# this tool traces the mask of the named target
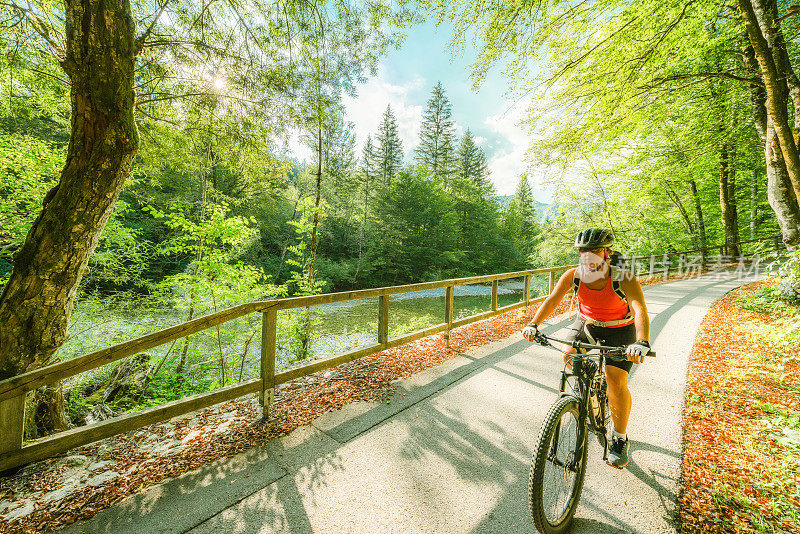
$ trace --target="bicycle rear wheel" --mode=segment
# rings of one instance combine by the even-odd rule
[[[538,530],[544,534],[559,534],[567,530],[577,507],[584,480],[587,454],[586,431],[580,431],[585,422],[580,420],[578,400],[569,395],[558,400],[551,408],[544,421],[539,435],[537,449],[532,461],[529,482],[529,500],[531,515]],[[578,438],[582,433],[581,444]]]

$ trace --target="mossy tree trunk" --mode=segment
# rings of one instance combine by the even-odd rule
[[[782,233],[782,239],[789,249],[800,245],[800,211],[781,149],[779,138],[775,130],[771,115],[766,111],[767,94],[765,88],[755,83],[749,86],[750,99],[755,128],[765,148],[765,157],[767,180],[766,190],[769,203],[775,215]],[[761,79],[762,75],[752,46],[748,44],[742,47],[742,62]],[[787,104],[789,89],[784,80],[782,85],[783,105]]]
[[[126,179],[130,175],[132,160],[138,145],[138,136],[134,118],[134,62],[136,54],[135,26],[129,0],[65,0],[65,52],[62,66],[71,83],[71,135],[64,167],[58,184],[44,197],[42,210],[14,258],[14,269],[0,299],[0,380],[47,364],[56,350],[66,340],[68,323],[80,281]]]

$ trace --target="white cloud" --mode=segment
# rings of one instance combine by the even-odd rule
[[[347,120],[353,122],[356,135],[356,144],[359,157],[368,135],[375,137],[387,106],[390,105],[397,120],[399,134],[406,157],[419,143],[419,125],[422,118],[423,106],[410,103],[410,94],[423,89],[426,81],[417,75],[409,84],[397,85],[388,81],[385,69],[380,68],[377,75],[358,87],[358,97],[344,96],[343,101]]]
[[[504,141],[507,146],[503,148],[496,148],[489,158],[488,165],[498,195],[509,195],[514,193],[520,176],[525,169],[525,153],[529,146],[529,138],[524,129],[519,123],[525,116],[530,100],[516,102],[500,113],[487,117],[484,123],[492,133]]]
[[[476,145],[480,146],[487,142],[487,139],[484,137],[480,136],[477,136],[473,137],[473,139],[476,144]]]
[[[422,117],[423,106],[410,104],[410,94],[424,88],[425,80],[417,75],[410,84],[400,85],[393,84],[387,80],[385,69],[380,67],[377,76],[358,86],[358,93],[356,97],[344,95],[342,100],[345,110],[345,120],[353,123],[356,136],[356,155],[359,159],[368,135],[372,136],[374,141],[387,106],[390,105],[397,121],[399,134],[406,158],[419,143],[419,127]],[[299,160],[309,162],[314,158],[311,150],[301,139],[300,129],[292,129],[286,138],[279,141],[283,146],[286,154]]]

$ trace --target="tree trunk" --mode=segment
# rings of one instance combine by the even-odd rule
[[[58,184],[44,197],[43,208],[14,259],[14,268],[0,300],[0,380],[45,365],[67,336],[67,328],[79,283],[126,179],[130,175],[132,159],[138,145],[138,135],[134,119],[134,88],[135,28],[129,0],[102,2],[98,0],[65,0],[66,36],[66,57],[61,65],[71,81],[71,135],[64,167]]]
[[[792,192],[787,170],[781,152],[778,147],[778,138],[773,128],[771,120],[767,119],[767,140],[765,144],[765,154],[767,165],[767,193],[768,201],[776,216],[782,235],[783,242],[790,248],[794,248],[800,245],[800,208]]]
[[[735,159],[731,153],[731,164],[729,168],[728,187],[728,192],[730,224],[733,237],[732,243],[735,243],[729,253],[734,257],[738,257],[741,253],[741,246],[739,245],[740,237],[737,200],[736,177],[736,170],[733,164]]]
[[[665,181],[665,192],[668,197],[675,205],[678,208],[693,242],[693,245],[696,249],[698,245],[698,241],[694,226],[690,217],[687,211],[676,192],[671,187],[669,183]]]
[[[778,139],[771,118],[766,109],[767,94],[764,88],[752,83],[749,87],[754,124],[765,149],[765,162],[767,177],[767,193],[768,201],[775,215],[781,230],[783,241],[790,249],[800,245],[800,213],[797,198],[794,194]],[[762,76],[752,46],[745,46],[742,50],[743,61],[754,74]]]
[[[787,96],[786,80],[795,76],[781,49],[784,45],[780,26],[776,19],[777,5],[775,0],[738,0],[740,9],[749,40],[760,68],[766,91],[766,107],[773,124],[780,151],[783,157],[789,180],[791,184],[795,203],[800,199],[800,156],[789,120],[789,114],[786,104]]]
[[[215,167],[213,151],[212,132],[213,113],[209,119],[208,132],[208,142],[206,151],[209,168],[201,174],[201,202],[199,218],[199,225],[204,224],[206,215],[208,200],[209,178],[215,182]],[[203,259],[205,236],[200,241],[195,256],[194,264],[192,268],[192,275],[190,293],[190,301],[187,319],[187,322],[194,318],[195,308],[197,297],[197,278],[200,271],[200,265]],[[184,340],[179,362],[175,369],[175,373],[180,377],[182,377],[188,361],[188,352],[190,344],[189,335]]]
[[[734,202],[730,195],[731,191],[730,183],[731,177],[730,161],[727,142],[723,141],[720,148],[719,194],[721,211],[721,217],[725,235],[726,253],[731,256],[738,256],[738,241],[734,221],[735,213]]]
[[[705,227],[701,201],[698,192],[695,180],[691,179],[689,182],[690,187],[695,208],[695,212],[697,220],[698,235],[699,241],[699,245],[702,250],[702,261],[705,265],[706,253],[705,249],[706,245],[706,231]]]
[[[26,425],[26,439],[35,439],[44,436],[52,432],[67,430],[71,427],[65,412],[63,388],[61,380],[54,386],[47,385],[39,388],[31,395],[33,407],[33,425],[28,429]]]
[[[751,183],[750,200],[750,239],[756,239],[758,213],[757,208],[758,186],[758,171],[753,168],[751,177],[752,181]]]
[[[313,294],[315,286],[315,261],[317,245],[317,238],[319,222],[319,209],[321,198],[321,189],[323,165],[323,136],[322,125],[320,124],[318,131],[317,145],[318,153],[315,206],[314,212],[309,266],[308,271],[308,281],[309,291]],[[311,307],[306,307],[303,331],[301,334],[301,352],[302,358],[307,358],[310,351],[310,343],[312,323],[312,316]]]

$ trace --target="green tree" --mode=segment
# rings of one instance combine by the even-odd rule
[[[380,251],[375,269],[381,272],[384,280],[392,284],[444,278],[456,268],[464,255],[457,250],[458,222],[450,197],[440,184],[432,180],[424,169],[412,168],[401,171],[394,182],[382,191],[378,199],[376,216],[380,230],[377,247]]]
[[[430,9],[455,21],[455,41],[462,43],[468,26],[478,27],[483,45],[473,75],[478,84],[497,63],[509,61],[515,65],[511,82],[522,92],[534,93],[528,122],[546,118],[551,127],[542,142],[537,142],[536,156],[542,165],[556,158],[560,167],[591,161],[613,162],[628,158],[631,150],[663,155],[664,138],[646,136],[644,130],[684,119],[687,109],[702,117],[705,108],[714,112],[713,121],[694,121],[686,151],[673,156],[691,162],[712,146],[717,160],[716,170],[702,180],[715,180],[720,193],[713,208],[732,239],[739,192],[759,180],[741,170],[756,167],[766,168],[768,199],[788,245],[793,246],[800,238],[794,163],[794,141],[788,133],[788,113],[790,92],[798,86],[791,62],[797,44],[786,40],[783,28],[796,28],[796,12],[772,0],[754,3],[747,0],[738,1],[739,11],[712,1],[678,2],[633,1],[578,4],[546,2],[530,12],[512,5],[496,10],[477,9],[478,5],[469,1],[450,8],[426,2]],[[751,160],[754,123],[763,147],[761,164]],[[729,170],[734,145],[735,182],[723,178],[722,161],[727,159]],[[593,175],[603,177],[609,190],[616,189],[615,179],[603,169]],[[640,221],[660,219],[660,211],[638,211]],[[677,197],[670,192],[652,190],[669,204]],[[645,184],[648,179],[640,168],[630,170]],[[694,181],[695,186],[703,203],[711,200]],[[669,211],[686,222],[677,204]],[[742,122],[741,110],[751,109],[751,116]],[[755,22],[753,11],[760,12],[762,26]],[[547,68],[542,69],[542,54],[548,55]],[[638,213],[630,204],[624,212]],[[620,202],[639,199],[619,196]]]
[[[458,168],[458,173],[459,177],[473,182],[479,190],[482,197],[487,199],[495,195],[494,188],[489,178],[489,172],[486,160],[485,155],[481,149],[475,142],[469,129],[468,128],[459,147],[457,156]]]
[[[298,208],[300,216],[297,220],[290,221],[290,225],[294,228],[296,235],[296,243],[289,247],[290,254],[286,262],[292,269],[289,283],[292,295],[311,295],[321,293],[326,286],[326,282],[318,278],[315,273],[316,250],[314,248],[313,236],[315,228],[324,217],[326,207],[324,203],[317,203],[311,196],[299,201]],[[319,325],[319,313],[306,306],[302,311],[293,313],[290,322],[290,329],[297,342],[291,349],[297,359],[306,359],[312,356],[311,343],[314,328]]]
[[[387,105],[377,136],[377,163],[378,173],[382,181],[384,186],[390,186],[402,166],[403,160],[403,154],[402,143],[399,136],[396,120],[390,105]]]
[[[139,145],[136,117],[166,118],[180,110],[164,104],[184,98],[202,98],[215,90],[229,88],[227,101],[241,124],[255,117],[291,118],[285,104],[303,75],[294,59],[299,49],[316,48],[313,21],[328,13],[349,30],[345,47],[335,51],[351,75],[373,65],[388,41],[382,21],[396,13],[382,3],[356,7],[345,1],[331,3],[330,11],[319,4],[285,4],[280,11],[258,0],[245,3],[221,2],[208,5],[182,1],[175,4],[161,4],[155,14],[147,4],[136,4],[134,13],[128,0],[105,2],[68,1],[63,7],[47,2],[30,2],[24,8],[12,2],[0,5],[0,26],[5,50],[9,39],[26,49],[22,57],[33,60],[26,67],[31,71],[51,72],[53,65],[60,65],[69,81],[71,110],[71,138],[59,183],[43,198],[43,207],[14,260],[14,267],[0,299],[0,344],[5,348],[0,365],[0,379],[44,365],[64,341],[78,286],[125,181],[130,177],[133,160]],[[136,20],[143,21],[142,31],[136,33]]]
[[[540,228],[537,220],[533,194],[527,177],[523,176],[519,181],[515,194],[503,218],[503,224],[507,233],[511,238],[516,248],[526,257],[533,253],[535,244],[540,234]]]
[[[420,143],[416,150],[418,162],[431,170],[433,177],[449,187],[452,178],[457,171],[455,147],[455,125],[452,119],[452,109],[441,82],[437,82],[428,101],[421,125],[420,132]]]

